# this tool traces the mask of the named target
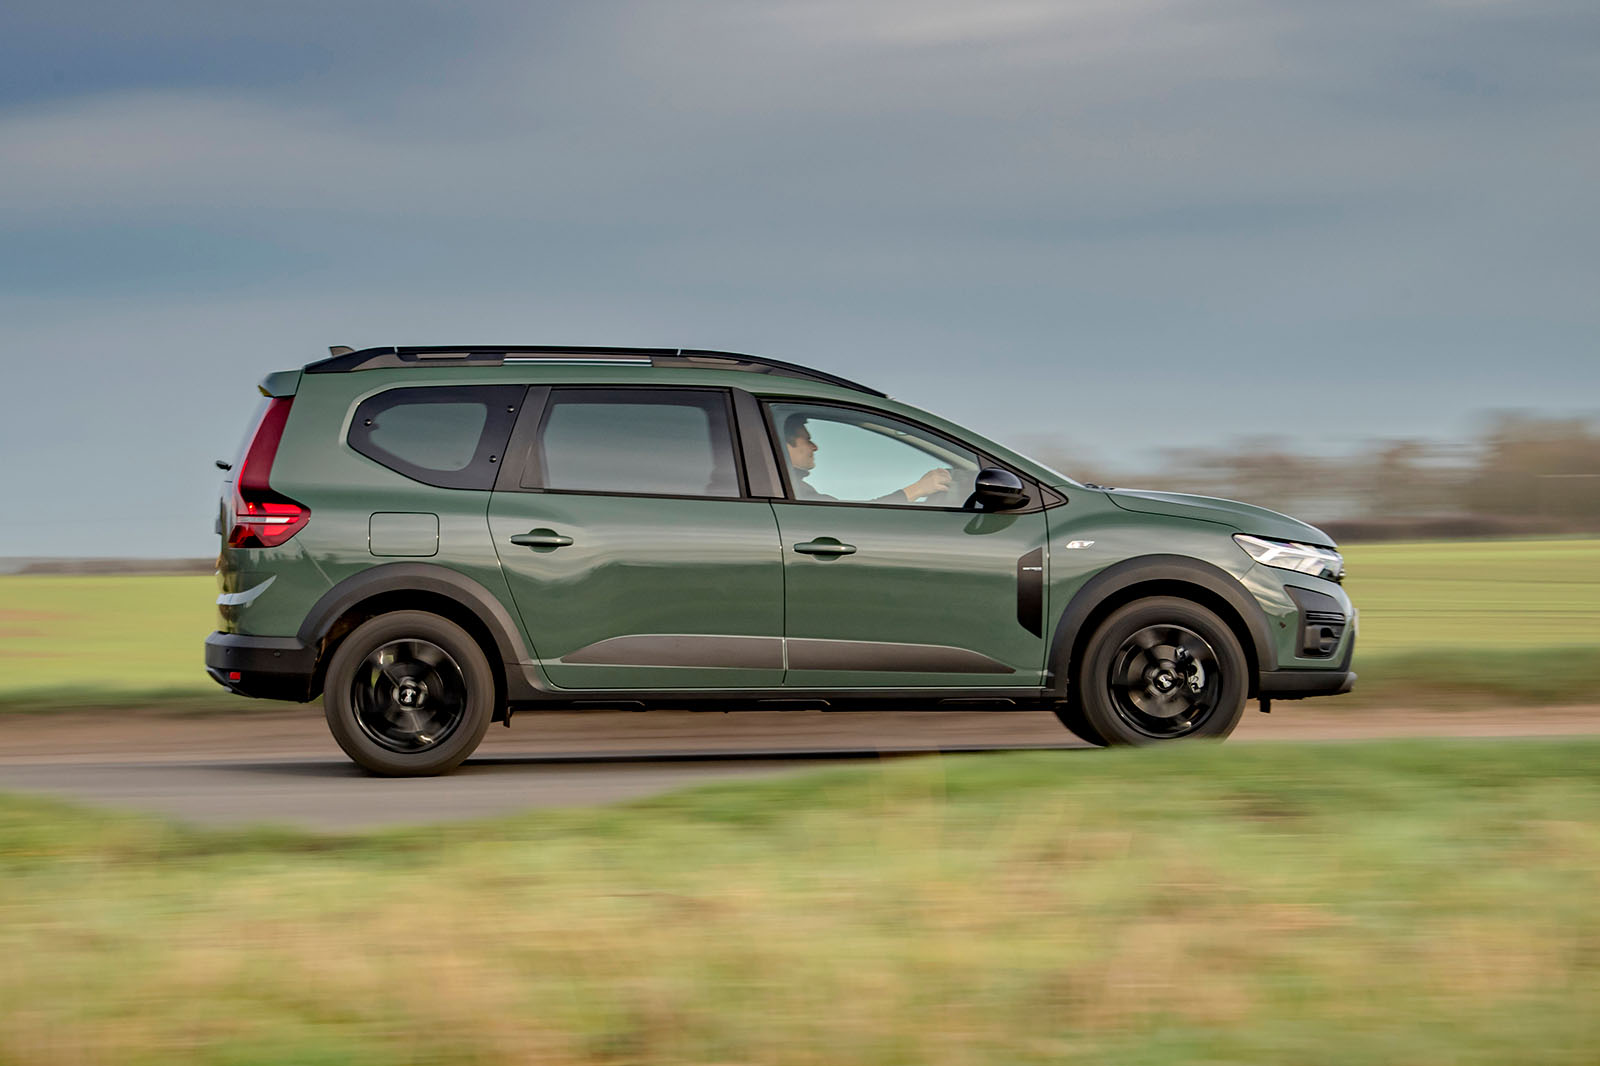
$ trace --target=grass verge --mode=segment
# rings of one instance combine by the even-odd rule
[[[1469,709],[1493,707],[1596,703],[1596,678],[1600,676],[1600,646],[1569,646],[1553,648],[1516,650],[1447,648],[1428,651],[1365,655],[1358,653],[1354,666],[1360,678],[1354,691],[1335,700],[1295,706],[1326,708],[1383,706]]]
[[[1398,543],[1349,546],[1349,592],[1363,614],[1355,668],[1362,678],[1355,697],[1325,706],[1407,702],[1446,706],[1589,701],[1600,648],[1600,539]],[[0,711],[156,705],[246,713],[276,705],[227,695],[203,673],[201,644],[214,625],[215,579],[203,576],[0,576],[0,664],[8,670],[8,684],[0,697]]]
[[[785,1063],[1349,1063],[1591,1063],[1600,1058],[1600,776],[1600,740],[1257,746],[931,758],[707,788],[611,809],[549,813],[443,828],[336,838],[269,830],[213,832],[14,797],[0,804],[0,1061],[43,1063]]]

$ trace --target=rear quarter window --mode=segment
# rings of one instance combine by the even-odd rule
[[[427,386],[395,388],[369,397],[357,408],[347,437],[351,449],[394,471],[419,482],[443,488],[490,489],[526,389],[520,386]]]

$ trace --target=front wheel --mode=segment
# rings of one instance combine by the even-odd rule
[[[1229,736],[1242,716],[1249,688],[1247,659],[1234,632],[1212,612],[1191,601],[1173,597],[1154,597],[1129,603],[1113,612],[1092,635],[1075,671],[1077,702],[1088,728],[1111,745],[1144,745],[1193,737],[1219,739]]]
[[[1053,709],[1056,716],[1063,726],[1080,740],[1097,747],[1107,747],[1107,740],[1091,727],[1079,702],[1074,699],[1056,704]]]
[[[423,776],[444,773],[456,767],[478,747],[492,719],[496,694],[495,680],[482,649],[462,628],[443,618],[426,612],[403,611],[378,616],[358,626],[340,645],[329,663],[324,688],[324,709],[331,733],[348,756],[365,770],[385,776]]]

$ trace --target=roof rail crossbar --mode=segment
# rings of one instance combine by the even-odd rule
[[[587,346],[510,346],[380,347],[341,352],[305,366],[306,373],[344,373],[364,370],[430,366],[497,366],[505,364],[538,362],[600,364],[611,362],[633,364],[649,362],[652,366],[746,371],[779,375],[831,384],[878,396],[887,394],[833,374],[792,363],[740,353],[695,349],[602,347]]]

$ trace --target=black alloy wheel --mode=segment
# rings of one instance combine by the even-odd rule
[[[463,719],[467,705],[466,684],[458,664],[445,650],[428,641],[414,638],[392,641],[371,651],[356,670],[351,683],[350,700],[358,726],[376,743],[392,752],[417,753],[434,748],[452,735]]]
[[[341,643],[330,660],[324,687],[324,709],[331,733],[349,757],[368,771],[385,776],[422,776],[448,772],[471,754],[482,740],[496,707],[497,687],[487,657],[475,640],[455,623],[427,612],[407,611],[377,616],[361,624]]]
[[[1248,661],[1236,635],[1217,615],[1199,604],[1176,597],[1151,597],[1119,607],[1093,632],[1074,670],[1075,705],[1088,735],[1112,745],[1145,745],[1193,737],[1219,739],[1231,733],[1242,715],[1249,688]]]
[[[1154,625],[1140,630],[1126,638],[1113,657],[1109,680],[1113,704],[1123,723],[1153,739],[1175,739],[1197,731],[1216,710],[1219,685],[1219,668],[1214,650],[1204,639],[1190,629],[1175,625]]]

